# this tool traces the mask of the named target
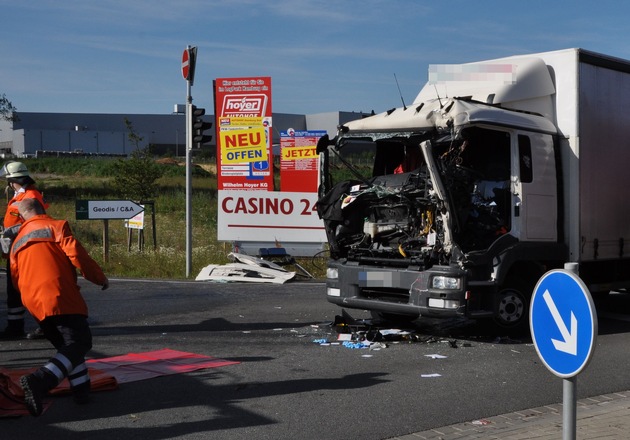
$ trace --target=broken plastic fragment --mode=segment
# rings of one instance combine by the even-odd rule
[[[379,331],[383,336],[394,335],[400,335],[404,333],[402,330],[398,329],[380,329]]]
[[[447,358],[447,356],[436,354],[428,354],[430,355],[425,355],[425,357],[429,357],[433,359],[443,359]]]
[[[368,346],[362,343],[356,343],[349,341],[344,341],[342,344],[344,347],[352,349],[360,349],[367,348]]]

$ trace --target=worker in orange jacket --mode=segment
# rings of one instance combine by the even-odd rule
[[[43,196],[35,186],[35,182],[31,176],[26,166],[20,162],[11,161],[4,164],[0,172],[0,177],[5,177],[7,181],[7,190],[11,190],[13,194],[12,198],[9,200],[5,214],[3,224],[5,230],[16,226],[23,222],[18,212],[18,203],[25,198],[35,198],[48,210],[48,206],[44,201]],[[10,275],[9,260],[7,255],[7,328],[2,332],[0,332],[0,339],[22,339],[25,335],[24,326],[24,319],[25,309],[22,303],[19,291],[14,288]],[[41,337],[41,331],[38,329],[26,335],[30,339],[35,339]]]
[[[67,377],[76,403],[87,403],[90,381],[85,356],[92,346],[92,335],[87,321],[88,309],[78,286],[76,269],[79,269],[84,278],[105,289],[109,287],[109,281],[98,264],[89,255],[85,249],[73,235],[67,221],[50,218],[38,199],[24,199],[18,203],[19,214],[25,219],[11,247],[10,266],[13,280],[22,295],[23,303],[42,328],[44,335],[57,349],[56,355],[32,374],[21,377],[20,381],[24,391],[26,404],[31,414],[37,416],[42,413],[42,397]]]

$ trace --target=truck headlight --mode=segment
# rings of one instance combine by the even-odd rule
[[[432,278],[431,286],[433,289],[448,290],[461,290],[461,278],[457,277],[437,275]]]
[[[338,269],[336,268],[332,268],[328,267],[326,271],[326,277],[329,279],[338,279]]]

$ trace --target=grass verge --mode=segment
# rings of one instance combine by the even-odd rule
[[[140,250],[137,229],[130,236],[123,220],[109,220],[107,228],[109,237],[108,258],[105,262],[104,236],[105,222],[101,220],[76,220],[76,200],[99,200],[120,198],[112,191],[112,172],[116,159],[86,158],[23,159],[49,204],[48,213],[55,218],[68,220],[76,236],[88,251],[110,277],[126,277],[180,279],[186,279],[186,231],[185,206],[186,202],[185,167],[183,162],[174,160],[166,161],[164,176],[158,181],[159,191],[155,201],[155,231],[152,230],[149,208],[145,214],[144,245]],[[231,244],[217,241],[217,185],[216,176],[208,171],[213,166],[200,164],[193,173],[191,202],[192,210],[192,242],[191,279],[195,277],[202,268],[210,264],[224,264],[229,262],[228,255],[231,250]],[[299,258],[298,263],[317,278],[325,277],[325,258]],[[156,239],[153,243],[154,232]]]

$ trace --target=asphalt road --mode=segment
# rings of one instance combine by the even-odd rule
[[[320,339],[337,340],[335,317],[341,315],[341,309],[326,302],[323,283],[293,282],[282,285],[234,284],[187,282],[112,280],[111,289],[103,292],[87,283],[81,284],[90,308],[94,343],[91,359],[168,348],[235,361],[239,364],[123,384],[115,391],[93,393],[93,402],[86,406],[76,406],[69,397],[56,397],[50,409],[37,419],[29,416],[0,420],[0,438],[48,439],[231,439],[347,439],[380,440],[432,428],[562,401],[562,381],[543,366],[528,336],[511,336],[482,325],[459,320],[444,322],[420,322],[413,332],[413,341],[388,341],[382,350],[353,349],[338,345],[320,345],[312,341]],[[597,345],[591,364],[578,376],[578,398],[630,389],[629,360],[630,298],[617,294],[600,317]],[[39,366],[55,353],[46,341],[1,342],[0,363],[3,367]],[[364,311],[348,311],[356,320],[369,317]],[[6,316],[5,304],[0,304],[0,316]]]

